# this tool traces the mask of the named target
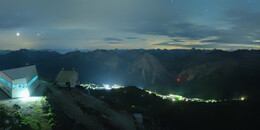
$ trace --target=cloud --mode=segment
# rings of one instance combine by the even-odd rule
[[[112,41],[116,42],[123,41],[122,39],[116,38],[106,38],[103,40],[108,41]]]
[[[0,29],[10,29],[22,27],[27,26],[30,24],[30,19],[34,18],[33,17],[32,14],[28,12],[24,12],[10,13],[6,11],[1,11],[0,14]]]
[[[138,39],[140,38],[132,37],[126,37],[126,39]]]
[[[29,37],[17,39],[16,49],[24,46],[18,42],[25,43],[30,42],[30,43],[46,45],[57,44],[55,47],[90,48],[101,48],[102,43],[115,44],[122,44],[122,47],[135,48],[153,48],[155,45],[148,43],[153,40],[165,38],[166,43],[160,44],[166,48],[169,46],[181,46],[190,47],[188,46],[213,47],[227,47],[228,43],[230,48],[239,47],[243,48],[245,44],[258,45],[260,38],[260,10],[258,6],[260,2],[257,1],[249,2],[242,0],[219,0],[215,1],[195,0],[177,0],[173,2],[170,0],[86,0],[75,1],[69,0],[57,0],[53,1],[49,0],[40,1],[30,0],[6,0],[1,2],[0,7],[0,37],[6,36],[6,33],[13,35],[16,31],[28,31],[26,32],[21,32]],[[5,39],[5,43],[11,43],[14,41]],[[37,33],[41,33],[40,37],[35,38]],[[217,37],[214,39],[206,39],[209,37]],[[240,44],[242,46],[232,46],[231,44],[235,45]],[[12,40],[12,36],[8,37]],[[97,42],[89,42],[93,40]],[[167,40],[172,39],[172,41]]]
[[[176,39],[172,39],[173,42],[183,42],[183,40]]]
[[[115,38],[111,37],[109,38],[105,38],[104,41],[105,41],[109,44],[122,44],[121,41],[122,43],[123,39]]]
[[[123,43],[115,42],[106,42],[109,44],[121,44]]]
[[[171,46],[175,46],[175,44],[171,44],[168,42],[164,42],[160,43],[156,43],[152,45],[158,45]]]
[[[130,30],[132,31],[140,34],[155,35],[173,37],[171,38],[180,37],[187,38],[191,40],[197,40],[202,39],[213,36],[217,36],[221,34],[223,31],[224,30],[217,29],[207,25],[201,25],[194,23],[189,22],[187,21],[181,20],[176,22],[170,21],[166,21],[162,23],[160,23],[148,22],[141,26],[136,28],[135,30]]]
[[[179,46],[192,47],[213,47],[211,48],[220,47],[228,47],[233,48],[231,47],[242,48],[253,48],[259,46],[260,34],[260,12],[253,12],[249,10],[234,9],[225,12],[222,17],[222,21],[230,27],[226,28],[219,28],[213,27],[209,25],[200,25],[196,23],[179,22],[164,24],[156,24],[146,25],[151,27],[154,26],[154,28],[139,28],[138,33],[150,34],[155,35],[162,35],[174,38],[179,37],[187,38],[190,40],[201,40],[200,42],[205,43],[209,43],[209,45],[181,45]],[[160,43],[155,45],[172,46],[177,46],[174,44],[164,43]],[[202,40],[208,37],[216,37],[216,39],[212,39]],[[172,42],[183,42],[178,40]],[[232,44],[236,44],[233,47]],[[237,44],[241,44],[240,46]]]
[[[248,44],[255,45],[253,44],[258,44],[260,43],[255,41],[258,41],[260,38],[260,24],[259,26],[260,20],[260,13],[258,12],[253,12],[248,10],[242,9],[234,9],[226,12],[222,19],[232,25],[232,27],[226,30],[219,31],[219,33],[214,34],[214,35],[219,38],[212,40],[206,40],[201,42],[205,42],[219,43],[232,44]]]
[[[184,43],[186,44],[180,43],[175,43],[167,42],[163,42],[161,43],[157,43],[152,45],[161,46],[165,46],[174,47],[189,48],[202,48],[200,49],[204,48],[208,48],[206,49],[213,48],[224,48],[224,47],[218,44],[207,44],[209,43],[201,44],[194,44]]]

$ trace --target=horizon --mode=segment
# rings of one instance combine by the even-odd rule
[[[117,49],[119,48],[111,49],[99,49],[101,48],[93,49],[80,49],[76,48],[72,49],[74,48],[62,49],[35,49],[22,48],[18,49],[13,49],[15,50],[7,49],[0,49],[0,51],[18,51],[22,50],[37,51],[52,51],[57,52],[62,51],[71,52],[79,51],[82,52],[88,52],[101,50],[110,51],[119,50],[119,51],[123,50],[121,51],[137,50],[147,50],[145,51],[152,50],[159,50],[163,51],[165,50],[169,51],[180,50],[186,50],[188,51],[193,50],[210,51],[215,51],[215,50],[219,51],[232,52],[244,50],[249,51],[260,51],[260,49],[241,49],[227,50],[215,48],[208,49],[202,48],[195,48],[179,49],[166,49],[168,48],[160,49],[161,48],[153,49],[146,49],[142,48],[130,49]]]

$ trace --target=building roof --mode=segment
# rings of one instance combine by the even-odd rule
[[[5,70],[0,71],[3,73],[11,79],[13,80],[16,79],[26,78],[28,74],[29,75],[32,74],[32,71],[36,71],[36,66],[35,65],[29,66],[17,68]]]
[[[70,81],[70,79],[74,76],[78,76],[78,73],[75,71],[61,71],[58,75],[56,79],[57,82],[66,82]]]

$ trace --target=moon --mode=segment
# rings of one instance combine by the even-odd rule
[[[16,37],[17,35],[19,38],[20,34],[21,33],[16,33]]]

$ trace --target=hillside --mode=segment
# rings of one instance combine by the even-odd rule
[[[258,82],[260,70],[260,51],[256,50],[240,50],[229,52],[218,50],[207,51],[203,50],[121,50],[98,50],[86,52],[75,51],[64,54],[60,54],[55,52],[45,51],[34,51],[22,49],[17,51],[12,51],[8,53],[0,55],[0,70],[5,69],[24,66],[28,64],[33,64],[37,65],[38,72],[40,76],[46,78],[53,79],[62,67],[68,70],[74,69],[79,72],[79,77],[82,82],[90,82],[100,84],[106,83],[111,84],[132,85],[149,89],[162,93],[175,93],[190,97],[219,98],[232,98],[243,95],[254,97],[259,90],[259,82]],[[176,78],[181,78],[179,83]]]

